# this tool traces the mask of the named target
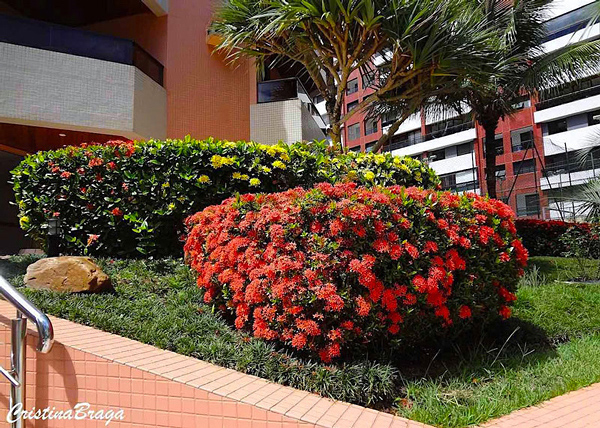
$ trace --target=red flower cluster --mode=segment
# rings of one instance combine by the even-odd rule
[[[473,194],[463,195],[401,187],[366,189],[352,183],[338,185],[320,184],[311,190],[295,189],[282,193],[266,195],[244,195],[207,208],[187,220],[190,231],[185,247],[186,258],[198,273],[198,285],[205,290],[205,301],[234,312],[236,328],[252,330],[256,337],[282,342],[296,349],[310,352],[328,363],[346,348],[396,336],[406,338],[468,320],[500,315],[507,318],[518,279],[527,260],[527,252],[515,236],[512,210],[500,201],[484,199]]]

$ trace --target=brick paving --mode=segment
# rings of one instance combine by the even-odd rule
[[[600,382],[582,389],[559,396],[535,406],[518,410],[506,416],[491,421],[481,426],[487,428],[569,428],[600,427]]]

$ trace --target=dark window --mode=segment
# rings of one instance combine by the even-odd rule
[[[504,154],[503,134],[496,134],[495,137],[494,144],[494,148],[497,156]],[[483,138],[484,148],[484,155],[486,152],[486,140],[487,139]]]
[[[438,161],[443,160],[446,158],[446,154],[445,149],[443,149],[439,150],[430,152],[429,157],[430,161]]]
[[[566,117],[565,119],[562,119],[551,122],[548,123],[548,134],[550,135],[568,131],[567,121]]]
[[[495,174],[497,178],[505,178],[506,176],[506,169],[505,165],[497,165],[496,168]]]
[[[360,136],[360,123],[354,123],[356,124],[349,125],[348,128],[347,132],[348,136],[348,140],[350,141],[358,139]]]
[[[531,101],[529,97],[524,96],[517,99],[517,101],[513,104],[513,108],[517,110],[520,110],[527,107],[531,107]]]
[[[533,132],[530,127],[526,129],[517,130],[511,132],[511,138],[512,152],[516,152],[533,148]]]
[[[408,147],[422,142],[422,139],[420,130],[416,130],[418,131],[414,131],[393,136],[391,140],[391,143],[388,150],[394,150],[405,147]]]
[[[597,111],[589,112],[588,115],[588,126],[591,126],[600,124],[600,110],[595,110]]]
[[[367,150],[364,150],[368,153],[373,151],[373,147],[375,146],[376,142],[373,142],[366,144],[365,149]]]
[[[470,142],[469,143],[465,143],[457,146],[457,156],[463,156],[461,155],[471,154],[473,150],[473,144],[474,143]]]
[[[515,175],[518,174],[522,174],[535,172],[535,159],[528,159],[530,160],[526,160],[518,162],[514,162],[513,165],[513,172]]]
[[[357,92],[358,90],[358,79],[356,78],[347,82],[347,92],[346,90],[347,95],[349,95]]]
[[[377,120],[374,120],[370,119],[365,121],[365,135],[369,135],[377,132],[378,130],[378,124]]]
[[[540,207],[539,194],[535,194],[523,195],[517,195],[517,216],[529,216],[538,215],[540,212]]]
[[[349,150],[353,152],[360,152],[361,150],[361,146],[353,146],[355,147],[350,147]]]
[[[347,111],[349,112],[353,110],[353,109],[357,107],[359,102],[358,101],[354,101],[352,102],[347,104]]]
[[[362,76],[363,88],[364,89],[368,88],[372,86],[375,80],[375,71],[373,70],[366,73]]]
[[[441,184],[443,190],[450,190],[456,188],[456,174],[450,174],[446,175],[440,176]]]

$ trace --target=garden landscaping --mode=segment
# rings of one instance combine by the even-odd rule
[[[211,304],[203,303],[203,292],[196,287],[194,273],[180,259],[142,260],[99,259],[99,264],[113,280],[114,292],[99,294],[64,294],[19,288],[29,299],[47,313],[220,365],[337,399],[370,406],[429,424],[446,427],[462,427],[483,422],[600,380],[600,289],[594,284],[564,284],[576,263],[574,259],[535,257],[530,260],[529,274],[535,267],[537,280],[527,273],[517,292],[513,318],[508,321],[491,323],[484,329],[472,328],[458,339],[431,344],[420,349],[391,354],[385,351],[326,364],[295,357],[285,350],[236,330]],[[0,262],[0,275],[21,286],[25,268],[36,259],[31,256],[16,256]]]

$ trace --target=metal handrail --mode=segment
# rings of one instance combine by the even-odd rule
[[[10,358],[11,366],[10,371],[0,366],[0,373],[6,377],[11,384],[9,404],[9,412],[13,413],[17,410],[24,410],[26,391],[26,350],[27,318],[35,323],[38,331],[38,337],[37,352],[47,353],[51,350],[54,340],[53,326],[48,317],[30,302],[7,281],[0,275],[0,295],[17,309],[16,318],[11,320],[11,353]],[[11,428],[24,428],[25,422],[22,417],[16,417],[11,424]]]
[[[48,317],[28,300],[7,281],[0,275],[0,294],[22,314],[36,324],[38,335],[38,343],[36,348],[38,352],[47,353],[51,350],[54,340],[54,334],[52,324]]]

